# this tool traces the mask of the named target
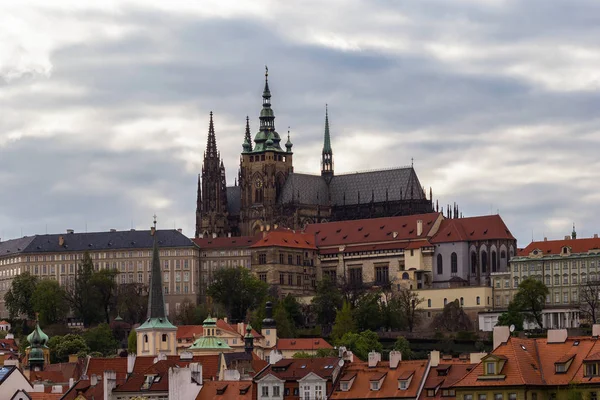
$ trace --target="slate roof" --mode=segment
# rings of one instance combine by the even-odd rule
[[[241,201],[241,190],[240,186],[230,186],[226,188],[227,205],[229,216],[235,216],[240,215]]]
[[[35,236],[29,236],[31,237],[26,237],[15,239],[8,240],[0,242],[0,257],[15,254],[22,253],[30,244],[35,238]]]
[[[415,171],[412,167],[399,168],[335,175],[328,186],[324,178],[319,175],[314,175],[295,173],[289,174],[278,200],[280,204],[295,202],[303,204],[327,205],[331,202],[333,206],[352,205],[358,204],[360,194],[360,203],[379,202],[405,200],[411,199],[412,190],[412,199],[419,200],[425,199],[426,197]]]
[[[89,251],[107,249],[129,249],[152,248],[153,244],[153,238],[149,230],[130,230],[126,231],[81,233],[49,234],[32,236],[32,240],[22,252],[25,253],[36,253],[55,252],[74,251],[79,252],[88,250]],[[177,230],[157,230],[158,247],[189,247],[193,245],[190,239]],[[60,236],[65,240],[63,246],[58,245]]]

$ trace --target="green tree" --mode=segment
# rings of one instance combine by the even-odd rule
[[[344,301],[341,309],[337,311],[334,325],[333,325],[331,337],[335,341],[339,340],[345,333],[352,332],[356,332],[356,326],[353,317],[352,311],[350,305],[347,301]]]
[[[295,359],[313,358],[314,356],[306,352],[302,351],[303,352],[297,352],[291,357]]]
[[[404,337],[403,336],[399,336],[394,344],[393,349],[401,352],[403,361],[404,360],[408,360],[412,359],[414,355],[411,349],[409,341]]]
[[[105,323],[100,323],[97,327],[89,329],[83,335],[90,352],[99,352],[106,356],[115,354],[119,344],[113,335],[109,325]]]
[[[182,301],[179,311],[175,316],[174,321],[177,325],[193,325],[200,324],[203,322],[197,320],[196,315],[196,306],[190,299],[186,298]]]
[[[542,312],[545,302],[546,297],[549,292],[548,288],[540,281],[532,277],[528,277],[519,284],[518,290],[513,299],[515,309],[523,313],[525,321],[532,323],[536,323],[540,328],[543,327]]]
[[[335,283],[331,281],[328,277],[324,277],[317,285],[316,293],[311,303],[316,316],[317,323],[321,325],[326,332],[335,320],[337,310],[342,307],[343,300],[342,295]]]
[[[290,294],[288,294],[281,302],[289,318],[292,322],[295,327],[300,327],[304,326],[304,315],[302,311],[302,307],[295,297]]]
[[[241,321],[245,320],[248,310],[256,308],[260,304],[267,294],[268,285],[255,277],[251,273],[247,268],[240,267],[218,269],[213,275],[213,280],[208,289],[208,293],[214,301],[219,303],[225,307],[229,319],[233,322]]]
[[[459,300],[457,299],[446,304],[442,312],[435,317],[431,325],[433,330],[440,330],[448,332],[469,331],[473,329],[472,323],[460,305]]]
[[[101,314],[99,306],[98,295],[92,284],[92,278],[94,274],[94,267],[93,262],[88,252],[86,250],[82,261],[78,267],[78,273],[73,282],[67,285],[66,294],[66,298],[76,316],[81,319],[86,327],[98,320]]]
[[[317,358],[330,357],[338,357],[339,354],[337,349],[333,348],[321,348],[317,350],[316,355]]]
[[[64,336],[53,336],[48,342],[48,346],[50,350],[51,360],[54,363],[67,362],[70,354],[78,354],[83,355],[88,353],[89,349],[83,337],[76,334],[68,334]]]
[[[4,294],[5,305],[9,312],[11,320],[24,314],[28,319],[35,319],[35,309],[33,305],[32,298],[34,292],[38,281],[36,277],[27,272],[23,272],[15,277],[12,282],[10,289]]]
[[[135,329],[132,329],[128,337],[128,353],[133,354],[137,353],[137,337]]]
[[[516,304],[512,300],[509,304],[507,312],[502,313],[498,319],[497,326],[509,326],[514,325],[517,331],[522,331],[523,329],[524,316],[517,308]]]
[[[395,297],[395,301],[397,301],[398,308],[410,332],[420,323],[422,317],[422,313],[419,309],[419,305],[424,302],[424,298],[419,298],[418,294],[408,289],[401,289]]]
[[[350,350],[359,358],[363,360],[367,360],[369,351],[374,351],[381,352],[383,348],[376,333],[368,330],[358,333],[345,333],[337,343],[338,346],[343,346]]]
[[[355,308],[353,312],[353,317],[359,331],[368,330],[376,330],[382,326],[382,311],[380,303],[381,301],[381,292],[369,292],[361,296],[358,300]]]
[[[116,298],[116,302],[119,313],[123,320],[131,324],[135,324],[145,320],[146,319],[148,302],[147,288],[148,287],[140,283],[127,283],[117,285]]]
[[[39,314],[39,320],[42,325],[49,325],[64,321],[69,311],[69,305],[66,300],[65,295],[66,295],[65,291],[56,280],[41,280],[37,285],[32,295],[31,302],[34,308]]]
[[[119,272],[115,269],[105,269],[99,271],[93,272],[89,282],[95,293],[95,299],[99,307],[103,312],[104,319],[107,324],[110,323],[110,311],[115,308],[116,302],[116,279]]]
[[[287,312],[283,302],[279,302],[275,307],[273,314],[273,318],[276,322],[277,326],[277,336],[281,338],[291,338],[296,336],[296,332],[294,324]]]

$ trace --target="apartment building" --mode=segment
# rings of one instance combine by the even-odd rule
[[[249,269],[251,264],[251,253],[250,246],[257,242],[262,236],[217,237],[212,236],[208,237],[198,238],[193,239],[194,244],[199,248],[200,281],[199,282],[199,302],[206,302],[207,299],[206,290],[213,278],[214,272],[219,269],[229,267],[236,267],[241,266]]]
[[[53,279],[64,285],[74,280],[79,265],[86,251],[90,254],[96,270],[114,268],[120,273],[116,281],[121,284],[130,283],[149,285],[153,240],[149,230],[133,230],[123,231],[111,230],[107,232],[77,233],[68,229],[65,234],[54,234],[38,235],[0,242],[0,317],[9,317],[4,302],[4,294],[10,289],[13,278],[26,271],[42,279]],[[174,315],[185,298],[196,303],[200,278],[198,265],[199,249],[191,241],[178,230],[158,230],[157,236],[160,253],[163,284],[167,314]]]
[[[579,311],[582,289],[588,282],[595,282],[599,281],[600,265],[600,238],[596,235],[591,238],[577,238],[574,231],[571,236],[566,236],[561,240],[551,240],[535,241],[531,243],[510,260],[510,268],[507,272],[493,274],[494,302],[494,313],[487,314],[486,318],[493,320],[504,311],[518,290],[519,283],[530,276],[542,281],[549,289],[543,314],[543,320],[544,328],[567,328],[578,327],[582,318]],[[492,321],[487,324],[493,326]]]

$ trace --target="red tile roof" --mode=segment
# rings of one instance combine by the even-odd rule
[[[180,356],[167,356],[167,360],[175,363],[181,367],[185,367],[191,362],[202,364],[202,368],[203,380],[217,379],[219,371],[219,361],[220,355],[217,354],[213,355],[196,355],[190,360],[180,360]],[[149,356],[138,356],[135,361],[133,374],[142,373],[153,365],[155,357]]]
[[[316,244],[319,248],[333,246],[371,243],[392,242],[399,242],[428,237],[437,220],[443,217],[439,213],[428,213],[415,215],[379,218],[356,220],[342,221],[307,225],[305,232],[316,236]],[[423,221],[423,231],[421,235],[417,236],[417,220]]]
[[[60,400],[63,395],[63,393],[55,393],[35,392],[27,392],[27,394],[30,398],[32,400]]]
[[[439,387],[439,389],[432,398],[428,396],[426,390],[423,391],[420,395],[419,400],[425,400],[433,398],[441,399],[444,390],[448,390],[455,383],[468,373],[477,364],[470,364],[469,360],[463,360],[453,359],[451,360],[444,360],[436,367],[431,367],[430,371],[426,379],[424,389],[433,389]],[[450,396],[447,392],[443,399],[454,398],[456,396]],[[442,371],[443,375],[437,372]]]
[[[334,348],[328,342],[321,338],[291,338],[287,339],[277,339],[276,349],[281,350],[287,350],[304,351],[308,350],[329,349]]]
[[[379,362],[376,367],[368,367],[368,363],[352,363],[347,365],[346,374],[356,373],[356,377],[347,391],[340,390],[340,384],[338,383],[330,398],[333,399],[375,399],[380,398],[384,399],[395,398],[416,398],[419,393],[419,389],[425,376],[428,360],[413,360],[411,361],[401,361],[395,369],[389,368],[389,362]],[[383,374],[387,374],[380,386],[379,390],[371,390],[371,381],[374,374]],[[405,379],[412,374],[412,378],[409,385],[406,390],[399,390],[399,379]]]
[[[267,233],[259,240],[251,246],[252,248],[267,247],[273,246],[289,248],[314,249],[316,250],[314,235],[292,231],[293,230],[275,230]]]
[[[177,340],[182,339],[193,339],[195,334],[196,338],[203,335],[203,329],[202,325],[183,325],[177,327]],[[230,324],[226,322],[222,319],[217,319],[217,327],[223,330],[239,335],[242,337],[246,334],[245,330],[248,325],[244,323],[243,327],[244,335],[240,334],[237,329],[237,324]],[[260,333],[253,329],[252,330],[252,335],[256,338],[261,338],[263,337]]]
[[[206,238],[195,238],[191,240],[202,249],[225,248],[240,248],[249,247],[256,242],[262,237],[259,235],[255,236],[250,236],[228,237]]]
[[[126,379],[127,375],[127,357],[108,358],[94,357],[89,359],[86,374],[88,378],[93,375],[97,375],[101,381],[103,375],[105,371],[112,371],[116,372],[118,381]]]
[[[100,379],[95,386],[90,386],[90,379],[78,381],[74,386],[67,391],[61,399],[64,400],[73,400],[81,395],[86,399],[90,400],[94,399],[103,399],[103,393],[104,395],[103,387],[103,383]]]
[[[297,359],[283,359],[274,364],[269,365],[255,376],[255,380],[259,380],[270,374],[275,376],[280,379],[288,381],[296,381],[302,378],[312,372],[324,379],[332,379],[335,371],[339,371],[339,359],[334,357],[323,357],[321,358]]]
[[[195,400],[251,400],[253,397],[253,388],[254,386],[252,381],[215,381],[211,382],[206,382]]]
[[[485,216],[451,219],[444,219],[441,224],[439,230],[431,240],[431,243],[441,243],[498,239],[516,240],[499,215],[487,215]]]
[[[183,362],[179,359],[175,360],[170,360],[161,360],[151,365],[143,371],[139,372],[135,372],[128,378],[126,382],[118,386],[115,390],[117,392],[137,392],[141,390],[152,392],[168,392],[169,387],[168,376],[168,369],[174,367],[185,367],[189,362]],[[161,378],[152,383],[148,389],[142,389],[142,387],[146,381],[146,374],[156,374]]]
[[[528,256],[536,249],[540,251],[544,255],[558,255],[562,253],[562,249],[566,246],[571,248],[570,253],[586,253],[591,250],[600,249],[600,238],[582,238],[580,239],[568,239],[560,240],[538,241],[532,242],[526,247],[518,252],[518,256]]]

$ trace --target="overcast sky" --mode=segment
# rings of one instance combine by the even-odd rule
[[[412,157],[421,182],[443,205],[457,201],[466,217],[499,212],[523,247],[533,238],[563,238],[575,223],[580,238],[600,231],[600,40],[600,3],[596,0],[417,0],[413,1],[365,0],[243,1],[75,0],[0,0],[0,238],[5,239],[45,232],[147,228],[156,212],[161,228],[183,228],[185,234],[193,236],[197,178],[206,144],[209,111],[213,110],[218,146],[226,165],[229,185],[237,175],[246,114],[250,117],[252,132],[257,132],[265,63],[269,68],[276,128],[283,136],[290,125],[296,171],[318,173],[326,102],[329,108],[336,173],[410,165]]]

